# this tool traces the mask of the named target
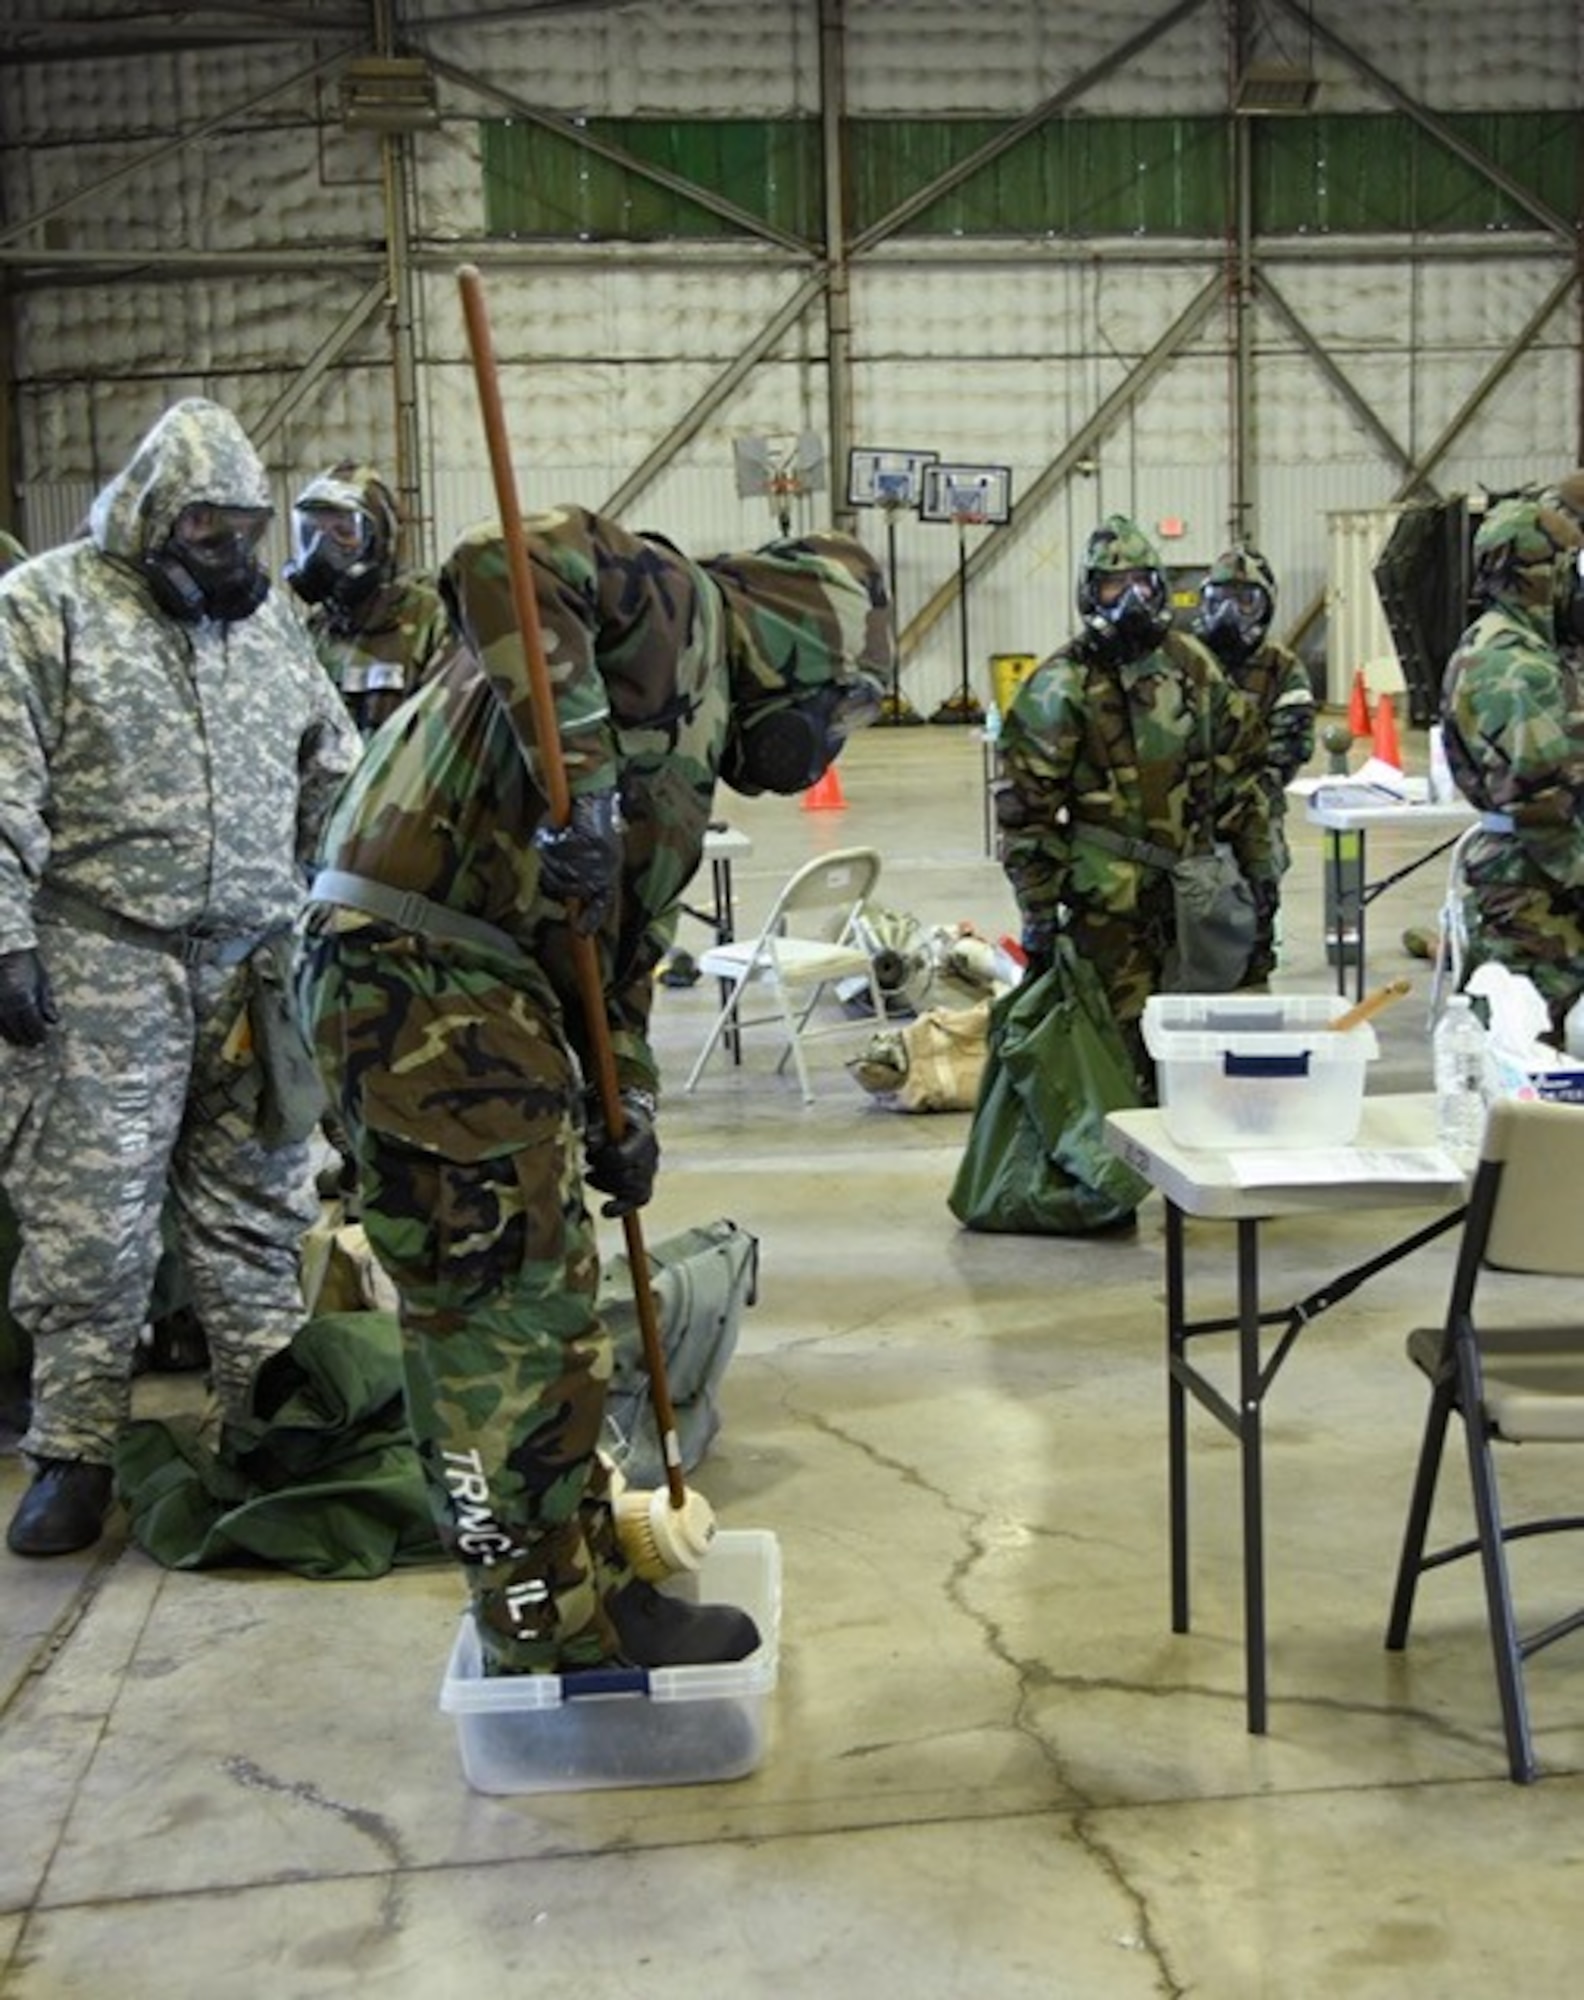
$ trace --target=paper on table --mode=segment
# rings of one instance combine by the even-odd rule
[[[1330,1184],[1353,1186],[1361,1183],[1452,1184],[1463,1181],[1464,1173],[1444,1149],[1437,1147],[1399,1148],[1334,1147],[1290,1150],[1228,1150],[1226,1157],[1237,1185],[1248,1187],[1291,1187]]]

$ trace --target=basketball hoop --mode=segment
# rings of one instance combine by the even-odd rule
[[[1011,520],[1011,476],[1009,467],[935,462],[924,468],[920,515],[924,521],[955,525],[959,535],[960,686],[955,694],[942,702],[930,718],[931,722],[982,725],[986,713],[971,688],[968,613],[967,533],[968,527],[1001,527]]]

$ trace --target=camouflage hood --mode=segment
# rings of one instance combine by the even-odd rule
[[[226,409],[203,398],[183,399],[164,414],[146,434],[126,467],[102,489],[90,508],[89,527],[93,539],[104,553],[134,561],[162,546],[182,508],[195,503],[268,511],[272,508],[270,488],[261,462],[237,419]]]
[[[1082,567],[1085,572],[1115,573],[1138,569],[1160,569],[1160,556],[1154,544],[1135,521],[1121,514],[1111,514],[1090,534],[1083,554]]]
[[[1236,587],[1256,586],[1265,592],[1270,606],[1274,609],[1277,599],[1277,588],[1273,570],[1267,560],[1259,551],[1239,543],[1225,551],[1211,564],[1204,580],[1206,586]]]
[[[701,565],[721,589],[730,619],[729,666],[733,703],[748,704],[856,680],[862,671],[888,682],[893,648],[888,593],[880,564],[858,540],[832,530],[775,541],[752,553],[716,555]]]
[[[1496,503],[1476,532],[1472,548],[1477,589],[1487,602],[1538,621],[1549,634],[1554,634],[1558,596],[1565,583],[1564,564],[1584,542],[1584,533],[1567,515],[1539,500],[1511,499]]]

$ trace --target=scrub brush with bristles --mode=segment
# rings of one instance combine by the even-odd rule
[[[656,1583],[671,1575],[699,1570],[716,1532],[715,1512],[703,1494],[686,1489],[681,1507],[676,1505],[668,1488],[645,1489],[631,1488],[619,1468],[612,1465],[609,1472],[609,1495],[619,1547],[639,1578]]]

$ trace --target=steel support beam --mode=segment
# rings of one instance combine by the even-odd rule
[[[825,283],[823,269],[804,279],[792,295],[603,504],[600,511],[619,517],[649,486],[668,462],[701,430],[711,414],[725,402],[753,368],[820,295]]]
[[[852,254],[862,254],[893,234],[942,195],[963,182],[1068,107],[1205,4],[1205,0],[1178,0],[1162,14],[1149,22],[1087,70],[997,134],[967,157],[921,187],[851,240]]]
[[[0,232],[0,246],[10,244],[66,211],[116,185],[143,172],[152,164],[178,153],[197,140],[224,129],[246,115],[318,77],[343,65],[353,51],[345,49],[293,73],[289,78],[181,132],[178,136],[140,153],[134,158]]]
[[[961,588],[987,571],[1009,549],[1036,513],[1082,458],[1087,457],[1194,337],[1214,311],[1224,292],[1219,272],[1203,286],[1158,341],[1070,439],[1055,458],[1016,501],[1011,523],[990,530],[967,560],[961,576],[954,571],[914,615],[899,635],[899,651],[903,660],[916,649],[936,623],[958,602]]]
[[[1464,430],[1542,331],[1546,322],[1568,298],[1578,280],[1571,269],[1558,282],[1494,364],[1488,369],[1434,441],[1410,463],[1392,496],[1393,503],[1411,499]],[[1324,611],[1325,595],[1322,591],[1310,600],[1291,630],[1288,643],[1295,645],[1305,636]]]
[[[820,61],[826,269],[825,312],[827,362],[827,472],[834,523],[851,532],[856,517],[846,498],[846,466],[852,434],[851,304],[845,233],[844,199],[847,180],[844,145],[846,110],[844,58],[846,0],[819,0]]]
[[[329,368],[346,351],[362,328],[380,312],[388,300],[385,277],[366,289],[315,350],[289,385],[256,423],[249,426],[249,437],[260,448],[301,406]]]
[[[1317,18],[1311,0],[1269,0],[1272,5],[1285,14],[1312,40],[1328,50],[1395,108],[1541,224],[1549,234],[1563,242],[1571,253],[1576,239],[1575,224],[1558,213],[1399,86]]]
[[[1399,441],[1272,282],[1267,271],[1262,271],[1259,280],[1259,298],[1287,328],[1342,401],[1346,404],[1382,452],[1402,473],[1410,470],[1413,463],[1411,451]]]
[[[695,182],[637,157],[612,143],[600,139],[572,120],[554,113],[438,57],[429,56],[429,62],[436,75],[554,133],[574,145],[670,191],[678,193],[753,236],[776,244],[785,250],[808,258],[817,254],[815,246]]]

